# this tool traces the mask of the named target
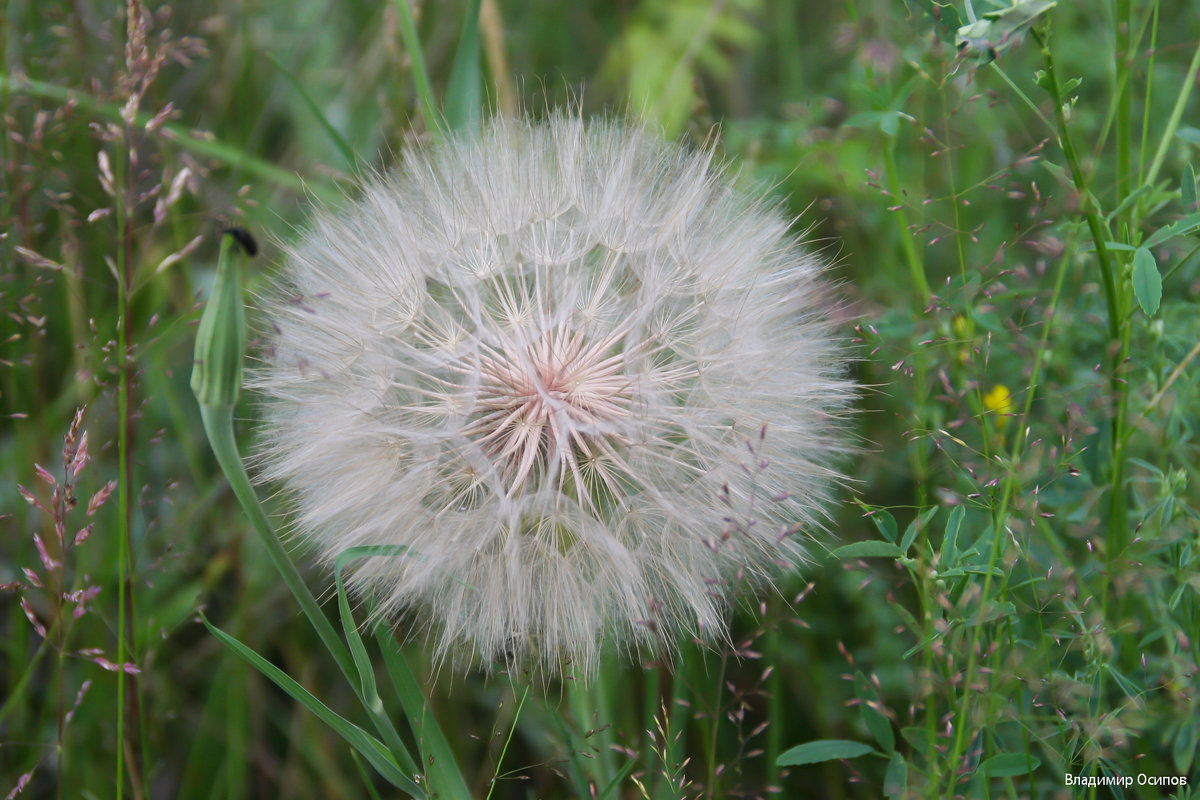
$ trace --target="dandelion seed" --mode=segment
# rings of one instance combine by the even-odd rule
[[[294,502],[296,531],[329,561],[353,545],[400,545],[405,556],[362,559],[351,581],[390,617],[404,617],[437,640],[439,656],[535,663],[552,673],[589,674],[607,641],[633,652],[671,647],[678,636],[725,637],[724,616],[740,575],[751,588],[805,556],[801,536],[777,536],[781,529],[819,530],[845,445],[840,421],[852,392],[827,315],[829,295],[820,281],[823,263],[800,246],[780,213],[741,193],[707,152],[690,152],[621,124],[557,116],[544,124],[496,121],[481,133],[408,154],[397,174],[376,179],[340,214],[321,212],[295,248],[267,300],[267,361],[252,382],[266,396],[259,476],[284,483]]]

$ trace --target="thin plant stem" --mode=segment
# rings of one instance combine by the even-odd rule
[[[495,788],[496,783],[498,779],[502,774],[500,770],[516,729],[519,718],[524,705],[529,693],[529,686],[525,685],[516,709],[514,715],[509,732],[502,747],[496,763],[496,771],[489,784],[488,792],[484,800],[490,800]]]
[[[126,686],[125,673],[127,624],[129,548],[131,529],[130,489],[132,484],[129,433],[129,405],[128,332],[129,299],[126,280],[129,256],[126,237],[127,209],[124,196],[114,202],[117,233],[116,271],[118,308],[117,313],[118,406],[118,544],[117,568],[118,598],[117,642],[117,724],[116,747],[116,799],[122,800],[125,781],[125,732]],[[115,186],[123,187],[128,169],[123,152],[115,159],[117,172]]]
[[[1145,182],[1151,185],[1155,183],[1168,151],[1172,143],[1195,84],[1196,74],[1200,67],[1200,44],[1198,44],[1185,74],[1173,108],[1159,142],[1156,152],[1146,176]]]
[[[902,206],[895,210],[898,232],[908,268],[913,290],[922,306],[928,302],[932,292],[925,275],[922,263],[915,244],[905,208],[903,206],[903,194],[900,188],[895,159],[896,135],[885,135],[883,154],[888,191],[896,204]]]
[[[349,651],[320,607],[272,527],[257,499],[238,453],[233,430],[233,406],[213,407],[201,404],[200,409],[205,430],[218,462],[238,500],[264,545],[273,564],[297,600],[322,642],[351,684],[357,686],[356,671]]]
[[[1015,422],[1013,439],[1007,461],[1008,467],[1002,486],[999,507],[992,517],[993,536],[978,607],[977,620],[974,626],[962,693],[956,715],[955,733],[947,763],[952,765],[946,797],[954,797],[956,780],[955,765],[960,763],[968,743],[966,737],[968,725],[967,714],[981,641],[984,616],[988,611],[995,569],[999,559],[1003,530],[1011,501],[1017,490],[1017,475],[1014,466],[1026,443],[1027,420],[1030,414],[1039,383],[1042,366],[1049,351],[1049,336],[1052,331],[1074,246],[1070,241],[1060,258],[1054,289],[1049,306],[1050,311],[1043,328],[1041,339],[1034,355],[1029,384],[1021,414]]]

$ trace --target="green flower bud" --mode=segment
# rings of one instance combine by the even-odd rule
[[[246,343],[245,311],[242,301],[239,268],[231,253],[241,245],[251,256],[256,248],[248,233],[240,229],[228,229],[222,236],[216,277],[211,296],[205,307],[199,325],[195,344],[191,388],[201,406],[217,408],[235,405],[239,395],[242,381],[242,364]]]

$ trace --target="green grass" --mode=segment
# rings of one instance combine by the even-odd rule
[[[435,716],[458,766],[438,780],[490,798],[759,796],[816,797],[1193,797],[1200,782],[1200,452],[1200,314],[1198,10],[1169,1],[974,3],[970,41],[959,51],[955,31],[971,24],[969,4],[872,0],[825,4],[802,0],[421,3],[410,21],[402,4],[176,3],[149,9],[144,48],[131,48],[126,5],[13,2],[0,11],[0,298],[0,531],[0,731],[0,796],[27,782],[19,797],[302,798],[400,796],[342,737],[208,632],[198,614],[263,657],[355,730],[426,759],[438,746],[402,721]],[[487,108],[581,106],[585,114],[634,113],[683,141],[715,139],[747,183],[768,186],[837,262],[846,338],[863,391],[852,487],[811,567],[736,610],[732,650],[681,644],[679,657],[644,666],[607,661],[595,686],[436,670],[418,641],[396,650],[387,636],[358,640],[377,676],[326,652],[218,468],[188,384],[200,306],[215,281],[219,232],[231,223],[252,231],[263,249],[243,273],[252,295],[316,199],[338,198],[361,168],[388,168],[409,140],[476,123],[477,96]],[[303,577],[337,630],[332,576],[312,568]],[[245,452],[255,408],[244,396],[234,412]],[[1064,786],[1066,774],[1088,783],[1128,778],[1123,788]],[[1141,784],[1138,779],[1187,778],[1184,787]],[[463,23],[474,6],[483,10],[478,31]]]

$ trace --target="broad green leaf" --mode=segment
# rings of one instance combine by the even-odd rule
[[[371,763],[380,774],[394,786],[418,798],[425,798],[425,793],[413,779],[403,773],[387,749],[379,740],[330,709],[301,685],[276,666],[240,641],[211,624],[201,612],[201,621],[211,633],[234,652],[316,716],[342,737]]]
[[[884,509],[873,509],[870,518],[876,527],[886,540],[890,542],[895,542],[898,535],[898,528],[895,520],[891,513]]]
[[[908,766],[903,757],[900,753],[893,753],[884,778],[883,790],[886,796],[893,798],[903,797],[907,787]]]
[[[1192,144],[1200,145],[1200,128],[1189,126],[1181,126],[1177,131],[1177,135],[1183,140]]]
[[[792,748],[781,754],[777,760],[778,766],[794,766],[843,759],[850,759],[862,756],[873,751],[872,746],[849,740],[816,740]]]
[[[1142,247],[1135,252],[1133,260],[1132,282],[1135,295],[1141,308],[1148,317],[1153,317],[1158,311],[1162,295],[1162,280],[1154,256],[1148,248]]]
[[[989,758],[980,764],[979,772],[990,778],[997,778],[1014,777],[1028,774],[1040,765],[1040,760],[1035,756],[1016,753],[1000,754]]]
[[[837,548],[830,554],[837,558],[882,557],[901,557],[905,551],[891,542],[874,540],[853,543]]]

